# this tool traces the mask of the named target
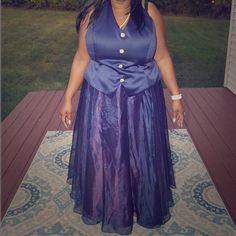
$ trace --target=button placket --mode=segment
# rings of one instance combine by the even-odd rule
[[[127,37],[126,36],[126,34],[125,33],[121,31],[120,33],[120,37],[123,38]],[[119,51],[120,54],[124,54],[125,52],[126,51],[122,48],[120,48]],[[120,79],[120,82],[121,84],[125,82],[124,76],[123,75]],[[124,66],[124,65],[120,63],[119,65],[118,63],[118,67],[120,68],[123,68]]]
[[[119,50],[120,54],[124,54],[125,50],[122,48],[120,49]]]
[[[123,38],[127,35],[123,32],[120,33],[121,38]]]
[[[120,79],[121,84],[122,83],[126,82],[125,81],[123,77],[121,78]]]

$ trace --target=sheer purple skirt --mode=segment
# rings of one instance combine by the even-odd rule
[[[123,235],[132,233],[133,215],[136,214],[138,224],[147,228],[159,227],[171,218],[169,208],[174,205],[171,188],[176,188],[175,180],[170,148],[164,96],[161,80],[154,85],[135,96],[128,97],[122,84],[113,95],[106,95],[94,88],[84,79],[82,84],[79,102],[75,120],[70,157],[69,161],[67,183],[71,185],[70,197],[74,200],[74,212],[79,213],[84,223],[89,224],[95,224],[100,223],[102,232],[117,233]]]

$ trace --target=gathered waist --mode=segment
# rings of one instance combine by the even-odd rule
[[[119,73],[128,73],[129,71],[136,72],[142,72],[145,70],[150,70],[154,67],[156,66],[158,69],[159,71],[159,68],[155,60],[154,59],[151,61],[145,62],[141,64],[136,63],[128,61],[124,61],[122,64],[123,61],[119,60],[120,61],[106,60],[95,60],[91,59],[89,63],[90,66],[94,66],[97,70],[100,69],[110,69],[118,72]],[[121,65],[122,65],[122,67],[118,66]],[[103,67],[104,68],[99,68],[99,67]]]
[[[103,92],[107,94],[113,93],[120,85],[124,86],[128,96],[132,96],[137,94],[147,88],[155,84],[156,80],[161,80],[162,76],[158,66],[155,60],[154,60],[140,64],[128,62],[129,61],[112,61],[114,60],[106,61],[98,61],[91,59],[86,69],[84,74],[84,78],[94,87]]]

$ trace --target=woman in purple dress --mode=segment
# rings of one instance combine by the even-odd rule
[[[93,0],[86,5],[77,17],[76,26],[78,37],[78,48],[73,61],[69,81],[60,115],[65,127],[71,126],[72,99],[76,91],[80,88],[80,96],[73,131],[73,136],[69,161],[67,183],[71,185],[70,197],[74,200],[74,212],[79,213],[84,223],[89,224],[101,223],[101,231],[122,234],[131,234],[133,225],[133,216],[137,217],[137,224],[147,228],[159,227],[171,218],[169,208],[174,205],[171,189],[176,187],[170,147],[162,80],[166,83],[172,99],[172,110],[173,120],[179,127],[183,127],[184,114],[182,100],[176,80],[173,64],[166,45],[164,21],[156,5],[146,0]]]

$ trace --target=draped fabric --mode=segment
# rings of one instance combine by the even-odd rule
[[[148,228],[158,227],[166,222],[170,217],[169,207],[174,205],[170,187],[176,188],[170,148],[163,91],[161,80],[137,96],[128,97],[121,85],[114,95],[108,96],[97,90],[84,79],[82,87],[74,128],[70,159],[68,170],[68,183],[72,185],[72,189],[70,195],[75,202],[74,211],[81,214],[84,223],[91,224],[102,223],[102,232],[112,232],[122,234],[132,233],[133,217],[134,210],[137,216],[137,223]]]
[[[86,36],[86,42],[91,59],[85,72],[75,119],[68,169],[67,183],[71,185],[70,197],[74,200],[74,212],[79,213],[84,223],[89,224],[95,224],[100,223],[102,232],[117,233],[123,235],[132,233],[133,216],[136,215],[137,223],[144,227],[151,228],[160,226],[170,219],[170,207],[174,205],[171,188],[176,188],[170,148],[165,105],[161,74],[154,58],[157,39],[152,20],[145,11],[146,26],[143,34],[138,35],[134,28],[134,23],[131,18],[124,29],[120,30],[112,13],[110,0],[105,0],[101,13],[96,23],[89,26]]]

